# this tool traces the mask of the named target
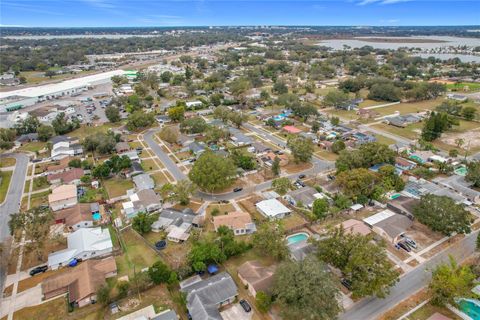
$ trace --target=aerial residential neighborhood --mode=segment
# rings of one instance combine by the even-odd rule
[[[184,27],[40,28],[10,27],[0,23],[0,242],[0,319],[154,319],[161,320],[374,319],[411,320],[480,319],[480,33],[463,26],[427,27],[343,27],[291,25]],[[384,1],[343,1],[344,10],[368,10],[420,5]],[[65,4],[114,16],[124,0]],[[35,18],[42,9],[25,4],[25,12]],[[215,10],[225,1],[197,5],[201,17],[206,4]],[[174,25],[183,25],[182,19],[161,14]],[[10,16],[18,9],[13,5],[0,3]],[[304,6],[286,1],[282,5],[298,8]],[[241,6],[260,6],[258,0]],[[480,7],[469,1],[471,11]]]

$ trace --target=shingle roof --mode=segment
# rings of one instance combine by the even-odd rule
[[[275,272],[276,266],[274,265],[267,267],[263,266],[259,261],[255,260],[253,261],[248,261],[241,265],[238,269],[238,273],[248,284],[254,288],[256,292],[261,291],[265,292],[269,290],[273,282],[273,277]]]

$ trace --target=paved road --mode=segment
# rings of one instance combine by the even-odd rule
[[[19,211],[22,196],[24,188],[25,178],[27,173],[27,169],[29,161],[29,157],[25,154],[21,153],[14,153],[12,154],[5,154],[0,157],[12,157],[16,159],[16,164],[10,183],[9,189],[6,197],[4,203],[0,205],[0,242],[3,242],[9,235],[8,220],[9,222],[10,215]]]
[[[157,129],[151,129],[144,134],[145,141],[177,181],[187,179],[187,177],[180,169],[177,165],[161,148],[153,138],[153,135]],[[270,188],[272,181],[268,181],[251,187],[247,187],[238,192],[229,192],[222,194],[213,194],[202,192],[198,192],[198,195],[201,199],[210,201],[229,200],[242,197],[254,192],[262,191]],[[293,179],[297,177],[301,174],[310,175],[314,175],[334,168],[334,162],[326,161],[316,158],[312,158],[313,167],[303,171],[288,175],[286,177]],[[281,146],[286,146],[286,143],[282,140],[266,132],[246,123],[245,127],[260,134],[274,143]]]
[[[399,303],[406,299],[419,290],[428,284],[431,276],[431,271],[434,267],[442,262],[448,262],[448,255],[452,255],[458,262],[462,261],[471,255],[475,251],[476,241],[479,231],[475,231],[451,247],[435,256],[431,259],[405,274],[391,291],[389,295],[384,299],[374,298],[368,298],[356,303],[353,307],[342,314],[340,318],[344,320],[371,320],[376,319]]]

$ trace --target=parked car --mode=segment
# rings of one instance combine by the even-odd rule
[[[301,179],[303,179],[307,176],[305,174],[301,174],[301,176],[300,174],[298,178]]]
[[[417,245],[415,241],[409,237],[405,235],[401,235],[401,236],[404,240],[411,248],[416,249],[417,247]]]
[[[117,303],[112,303],[111,302],[110,307],[111,314],[115,314],[119,312],[120,312],[120,310]]]
[[[164,240],[160,240],[155,243],[155,248],[158,250],[162,250],[167,246],[167,242]]]
[[[233,192],[239,192],[243,190],[243,188],[239,187],[235,188],[234,187]]]
[[[327,174],[327,178],[330,180],[335,180],[335,176],[329,174],[328,176]]]
[[[239,301],[241,302],[239,302],[242,307],[243,308],[246,313],[247,311],[247,313],[251,311],[251,307],[247,301],[243,299],[241,300]]]
[[[397,243],[398,246],[403,249],[407,252],[411,252],[411,249],[405,242],[401,241]]]
[[[48,266],[46,265],[42,266],[39,266],[34,268],[29,272],[30,276],[33,276],[37,274],[46,272],[48,270]]]
[[[346,288],[349,290],[351,290],[352,286],[352,285],[351,281],[345,278],[342,278],[341,280],[341,284]]]

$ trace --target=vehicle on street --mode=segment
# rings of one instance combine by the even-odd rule
[[[243,308],[246,313],[247,311],[247,313],[251,311],[251,307],[247,301],[243,299],[241,300],[239,301],[241,302],[239,302],[242,307]]]
[[[37,274],[46,272],[48,270],[48,266],[46,265],[42,265],[44,266],[39,266],[34,268],[29,272],[30,276],[35,276]]]
[[[303,179],[307,176],[305,174],[301,174],[301,176],[300,174],[298,178],[301,179]]]
[[[352,284],[351,281],[345,278],[342,278],[341,280],[341,284],[346,288],[349,290],[353,289],[352,288]]]
[[[237,187],[238,188],[234,188],[233,191],[234,192],[239,192],[243,190],[243,188]]]

